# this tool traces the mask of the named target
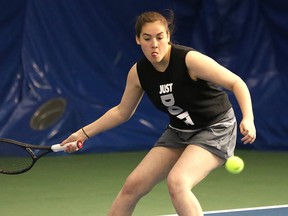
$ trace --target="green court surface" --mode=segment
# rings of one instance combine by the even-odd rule
[[[127,176],[143,157],[145,152],[95,154],[60,156],[55,155],[41,158],[31,170],[24,174],[12,176],[0,174],[0,214],[4,216],[99,216],[105,216],[107,211]],[[243,158],[246,166],[243,172],[237,175],[229,174],[223,167],[213,172],[193,190],[202,204],[204,211],[210,211],[227,209],[257,207],[276,205],[283,205],[288,203],[288,152],[263,152],[239,150],[235,153]],[[176,214],[170,202],[165,182],[161,182],[154,190],[140,201],[135,211],[134,216],[146,216]]]

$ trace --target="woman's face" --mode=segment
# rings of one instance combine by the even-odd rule
[[[152,64],[156,64],[161,62],[168,52],[170,39],[170,35],[168,31],[163,23],[159,21],[157,21],[150,23],[146,23],[142,28],[142,30],[139,39],[137,36],[136,38],[137,44],[140,45],[143,52],[146,57]]]

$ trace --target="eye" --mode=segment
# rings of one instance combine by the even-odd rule
[[[147,36],[143,36],[143,39],[146,41],[148,41],[152,38],[148,36]]]
[[[162,34],[158,35],[157,38],[158,40],[162,40],[164,37],[164,35]]]

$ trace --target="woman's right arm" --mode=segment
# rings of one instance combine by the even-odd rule
[[[84,134],[83,129],[87,135],[91,137],[105,131],[117,126],[129,120],[134,113],[144,93],[143,89],[141,87],[136,69],[136,64],[134,64],[130,70],[128,74],[126,85],[122,98],[119,104],[109,110],[98,119],[91,123],[80,129],[72,134],[66,139],[62,143],[62,145],[66,144],[66,143],[78,140],[84,141],[89,138]]]

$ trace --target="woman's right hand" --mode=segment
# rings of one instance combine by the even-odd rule
[[[83,133],[82,129],[79,129],[79,130],[73,133],[67,138],[63,141],[62,140],[61,146],[63,146],[67,144],[68,143],[77,141],[81,141],[83,143],[89,138]],[[65,147],[65,152],[70,153],[72,153],[79,150],[78,148],[72,145],[67,145],[66,149]]]

